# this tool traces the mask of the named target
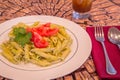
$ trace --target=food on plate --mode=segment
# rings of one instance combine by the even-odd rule
[[[72,41],[72,40],[70,36],[67,32],[64,26],[59,25],[51,23],[47,23],[43,24],[39,22],[35,22],[31,25],[28,25],[24,23],[19,23],[13,26],[11,30],[8,35],[9,36],[9,40],[3,42],[0,46],[1,50],[2,50],[1,55],[2,55],[9,61],[15,64],[19,64],[24,63],[24,64],[31,63],[44,67],[44,66],[48,66],[62,61],[68,56],[71,50],[70,45],[71,47]]]

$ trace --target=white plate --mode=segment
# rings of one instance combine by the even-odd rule
[[[89,56],[91,51],[91,41],[89,36],[85,30],[78,25],[71,21],[61,18],[50,16],[45,16],[43,15],[39,16],[36,15],[32,16],[28,16],[16,18],[5,22],[1,24],[0,25],[0,44],[7,39],[8,39],[8,33],[13,25],[14,25],[20,22],[23,22],[27,24],[31,24],[36,21],[39,21],[44,23],[49,22],[61,25],[63,25],[66,29],[69,34],[73,40],[73,42],[71,48],[72,51],[71,52],[65,60],[65,61],[53,65],[48,67],[39,67],[35,65],[31,64],[22,65],[24,64],[19,65],[15,65],[9,62],[2,56],[0,56],[0,75],[1,75],[8,78],[16,80],[47,80],[52,79],[66,75],[72,72],[80,67],[86,60]]]

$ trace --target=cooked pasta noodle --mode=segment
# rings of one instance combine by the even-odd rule
[[[13,40],[14,36],[13,33],[13,29],[10,31],[8,35],[9,35],[9,40],[5,42],[4,41],[1,45],[2,52],[0,53],[9,61],[15,64],[20,64],[21,62],[24,63],[31,63],[41,66],[48,66],[59,62],[64,60],[69,54],[71,50],[70,47],[71,43],[72,45],[72,40],[68,33],[67,33],[65,28],[63,26],[54,24],[51,24],[50,27],[53,28],[59,28],[59,30],[57,34],[53,36],[47,37],[45,37],[43,38],[49,42],[49,46],[45,48],[36,48],[32,42],[27,44],[26,43],[24,47],[20,45],[16,42]],[[30,27],[35,27],[41,25],[40,22],[35,22],[34,24],[30,25],[28,25],[24,23],[19,23],[13,26],[13,28],[17,27],[21,27],[25,28]]]

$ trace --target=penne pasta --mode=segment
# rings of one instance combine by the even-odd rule
[[[30,59],[30,46],[29,45],[25,45],[24,52],[24,56],[26,62],[27,60],[27,63]]]
[[[22,27],[26,29],[27,27],[38,28],[36,27],[41,26],[40,22],[36,21],[38,22],[36,22],[31,25],[30,26],[25,24],[26,23],[19,23],[13,26],[12,28],[14,28],[9,32],[8,36],[9,34],[9,40],[5,42],[3,42],[0,46],[2,50],[1,54],[9,61],[15,64],[23,63],[24,61],[25,65],[27,63],[32,63],[43,67],[52,65],[60,62],[64,60],[65,60],[65,59],[69,54],[71,50],[70,47],[72,43],[72,40],[68,33],[66,31],[65,27],[64,27],[60,25],[54,24],[50,24],[51,29],[51,30],[55,28],[59,29],[57,33],[54,35],[47,37],[49,36],[44,36],[43,39],[44,39],[43,41],[44,43],[44,40],[48,41],[48,46],[44,48],[39,48],[35,47],[35,46],[32,41],[28,43],[23,46],[22,46],[13,40],[14,37],[15,39],[15,35],[13,35],[13,29],[17,27]],[[46,25],[47,27],[49,24],[49,23]],[[19,37],[18,35],[17,37]]]
[[[36,50],[47,53],[51,53],[56,49],[54,48],[33,48]]]
[[[66,39],[62,34],[58,33],[57,35],[59,39],[59,40],[64,41]]]
[[[50,37],[51,40],[53,45],[56,46],[58,41],[58,38],[54,36]]]
[[[2,55],[11,62],[15,64],[17,64],[17,60],[16,62],[15,60],[12,53],[11,54],[10,49],[6,48],[7,47],[3,44],[2,46],[1,44],[2,51],[3,49]]]
[[[57,60],[58,60],[58,57],[56,56],[54,56],[50,54],[39,51],[41,50],[36,49],[32,49],[31,51],[39,55],[40,56],[49,60],[54,60],[52,61]]]
[[[70,52],[70,48],[68,47],[60,53],[62,53],[61,59],[63,60],[68,56]]]
[[[48,66],[52,64],[46,60],[40,60],[33,56],[31,56],[32,58],[31,57],[30,62],[43,67],[46,66]]]
[[[59,54],[62,49],[62,45],[60,41],[59,40],[56,46],[54,52],[53,50],[53,54],[57,56]]]
[[[23,50],[21,46],[15,42],[10,42],[11,45],[16,49],[21,52],[23,52]]]

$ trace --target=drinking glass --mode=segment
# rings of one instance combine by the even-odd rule
[[[90,17],[90,13],[89,12],[91,9],[92,4],[93,0],[72,0],[72,6],[74,11],[73,12],[73,18],[78,19],[82,19]]]

